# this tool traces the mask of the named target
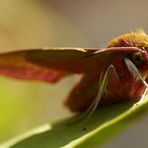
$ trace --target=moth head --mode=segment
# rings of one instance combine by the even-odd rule
[[[146,81],[148,81],[148,35],[142,30],[140,30],[136,32],[133,32],[119,36],[110,41],[107,47],[109,48],[112,47],[135,47],[139,48],[139,51],[130,53],[127,56],[128,59],[132,61],[132,62],[136,67],[141,75],[143,76]]]
[[[132,32],[127,34],[121,35],[111,40],[107,46],[108,48],[111,47],[138,47],[138,48],[146,50],[148,53],[148,35],[142,30],[140,30],[136,32]]]
[[[142,52],[138,51],[140,52],[131,53],[129,56],[129,57],[132,61],[137,67],[138,68],[147,63],[148,61],[148,53],[146,52],[144,52],[140,51]],[[148,68],[148,67],[147,66],[147,68]]]

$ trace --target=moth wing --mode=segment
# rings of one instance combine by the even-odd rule
[[[53,82],[53,83],[64,77],[73,73],[85,73],[85,72],[90,64],[85,57],[92,54],[95,50],[88,50],[81,48],[49,48],[45,49],[34,49],[17,51],[5,53],[1,53],[0,56],[0,75],[4,75],[20,79],[31,80],[41,80],[49,82]]]
[[[94,56],[93,58],[94,60],[97,59],[101,62],[106,64],[109,63],[113,62],[111,61],[119,57],[125,57],[127,54],[139,51],[141,52],[145,52],[140,49],[136,47],[111,47],[109,48],[105,48],[99,49],[92,53],[94,54],[88,56]],[[89,50],[88,48],[87,50]]]
[[[26,56],[27,61],[33,64],[50,69],[52,69],[60,71],[66,71],[72,73],[83,73],[85,72],[92,67],[94,67],[94,65],[99,67],[101,65],[102,67],[103,63],[105,63],[111,60],[116,58],[118,56],[122,56],[125,54],[132,52],[139,51],[139,49],[135,47],[115,47],[111,48],[106,48],[102,49],[94,48],[57,48],[36,50],[29,51],[27,57]],[[99,60],[100,62],[100,63],[98,62]]]
[[[97,69],[100,70],[103,65],[108,66],[111,60],[115,58],[115,56],[120,56],[124,54],[122,53],[134,52],[138,50],[137,48],[131,47],[112,47],[114,48],[96,49],[72,48],[56,48],[36,49],[24,50],[5,53],[1,53],[0,56],[0,75],[4,75],[20,79],[31,80],[41,80],[49,82],[55,82],[68,75],[75,73],[84,73],[90,69],[92,69],[97,66]]]

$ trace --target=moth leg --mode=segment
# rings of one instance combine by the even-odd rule
[[[148,89],[148,85],[146,81],[144,79],[139,72],[137,68],[132,61],[127,58],[124,58],[124,60],[129,70],[132,74],[132,75],[140,80],[145,86],[146,87],[142,96],[141,95],[141,99],[135,104],[137,105],[141,103],[144,99],[144,98],[147,93]]]
[[[85,124],[95,111],[99,103],[101,98],[104,94],[105,93],[107,92],[106,88],[108,81],[108,79],[110,75],[111,70],[115,68],[112,64],[111,67],[110,65],[104,73],[103,70],[100,74],[98,81],[99,81],[98,85],[98,89],[96,90],[97,92],[95,96],[96,96],[95,98],[90,105],[85,111],[86,112],[84,112],[78,116],[67,125],[70,125],[76,123],[82,120],[83,118],[84,120],[82,124],[82,128],[85,129],[84,126]],[[99,92],[98,90],[99,88]]]
[[[133,75],[134,76],[138,78],[140,81],[141,79],[141,81],[146,87],[147,88],[148,88],[148,84],[147,83],[144,79],[139,72],[137,68],[132,61],[127,58],[124,58],[124,60],[129,70]]]
[[[91,116],[92,116],[96,109],[99,103],[101,98],[104,94],[105,93],[107,92],[106,88],[108,83],[108,79],[112,70],[113,70],[116,68],[112,65],[110,65],[106,71],[105,72],[105,73],[102,72],[100,76],[99,86],[99,90],[96,97],[90,106],[86,111],[84,114],[86,114],[84,115],[88,114],[86,118],[85,119],[82,124],[82,128],[85,129],[84,126]]]
[[[99,84],[99,89],[102,84],[103,77],[104,73],[102,72],[100,73]],[[105,86],[104,92],[105,96],[108,92],[106,88]],[[92,102],[95,102],[95,98],[94,101]]]

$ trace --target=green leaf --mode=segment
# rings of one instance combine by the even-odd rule
[[[81,124],[83,120],[76,122],[78,123],[68,124],[76,118],[78,118],[79,115],[76,116],[66,120],[57,122],[52,124],[48,124],[27,133],[8,142],[1,146],[4,148],[6,147],[19,148],[43,148],[70,147],[83,147],[87,148],[91,147],[100,146],[108,140],[114,135],[115,135],[120,131],[127,127],[132,123],[134,122],[147,112],[148,108],[148,97],[147,95],[147,100],[145,96],[145,100],[137,104],[135,104],[132,102],[124,102],[112,105],[106,107],[100,108],[96,111],[91,119],[87,122],[86,126],[86,130],[82,130],[81,125]]]

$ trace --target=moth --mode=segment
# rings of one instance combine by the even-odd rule
[[[101,49],[76,48],[51,48],[31,49],[27,49],[16,51],[9,52],[5,53],[0,53],[0,75],[4,75],[10,77],[27,80],[39,80],[52,83],[55,83],[64,78],[73,74],[78,74],[82,75],[81,78],[75,85],[68,96],[67,100],[63,103],[73,112],[82,112],[88,109],[93,112],[98,106],[103,106],[121,101],[128,100],[132,100],[139,101],[143,95],[147,93],[148,84],[148,35],[142,31],[138,32],[133,32],[126,34],[120,36],[111,40],[106,47]]]

